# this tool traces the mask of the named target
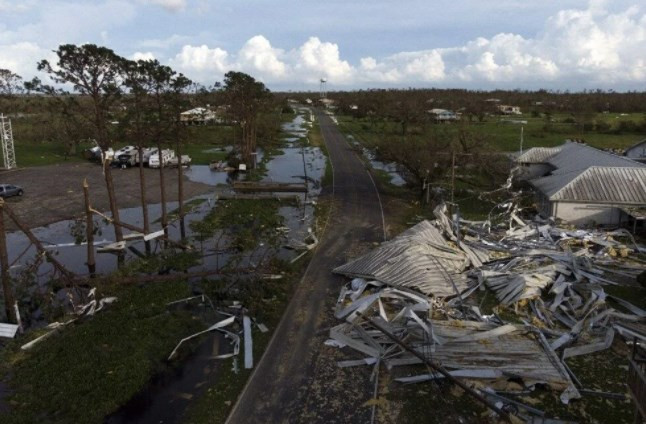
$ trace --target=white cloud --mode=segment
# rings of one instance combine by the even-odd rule
[[[232,68],[228,61],[229,55],[225,50],[218,48],[211,49],[206,45],[197,46],[185,45],[182,49],[171,61],[171,66],[176,67],[190,78],[195,78],[204,82],[209,82],[220,79],[223,74]]]
[[[323,77],[333,80],[337,83],[343,84],[352,82],[354,72],[354,68],[346,61],[341,59],[338,44],[327,42],[321,42],[318,37],[311,37],[293,54],[296,62],[294,68],[301,80],[310,83],[318,83],[319,79]]]
[[[322,76],[328,78],[331,84],[340,86],[381,84],[392,85],[409,85],[430,84],[451,86],[542,86],[551,84],[572,85],[580,87],[608,87],[613,84],[646,83],[646,16],[636,6],[616,13],[607,12],[602,1],[592,1],[587,9],[580,10],[572,9],[560,11],[546,21],[542,30],[532,38],[510,33],[500,33],[488,38],[477,38],[462,45],[398,53],[383,58],[363,57],[356,66],[343,59],[338,44],[311,37],[300,46],[287,51],[275,47],[261,34],[248,40],[238,52],[229,53],[219,48],[185,46],[173,61],[189,75],[194,71],[213,80],[230,69],[247,72],[269,83],[316,84]]]
[[[0,12],[5,13],[21,13],[29,11],[35,4],[35,0],[31,0],[23,1],[19,2],[7,0],[0,0]]]
[[[135,52],[131,57],[131,59],[135,61],[142,60],[146,61],[153,60],[155,59],[155,55],[151,52]]]
[[[251,71],[255,71],[259,73],[261,77],[269,77],[275,79],[279,79],[285,76],[287,71],[287,65],[279,59],[283,54],[282,50],[273,48],[268,40],[263,35],[257,35],[248,40],[238,53],[238,63],[237,67]]]
[[[181,11],[185,9],[187,4],[187,0],[143,0],[148,3],[160,6],[167,10],[171,12],[176,12]]]
[[[116,52],[135,58],[169,58],[168,64],[195,80],[208,84],[218,80],[230,69],[246,72],[272,86],[295,87],[318,84],[319,78],[326,77],[332,87],[347,88],[355,86],[463,86],[483,88],[504,87],[589,88],[646,87],[646,6],[624,7],[602,0],[591,0],[586,8],[570,8],[553,13],[534,34],[506,32],[414,51],[406,51],[382,56],[372,55],[350,61],[343,53],[343,43],[312,36],[292,45],[274,45],[265,35],[255,35],[236,48],[215,40],[213,33],[203,29],[178,33],[141,30],[140,40],[132,40],[125,50]],[[142,4],[154,4],[170,11],[180,11],[188,8],[188,0],[104,0],[93,2],[74,0],[52,1],[52,7],[45,11],[34,6],[35,0],[20,2],[0,0],[0,13],[15,16],[26,11],[28,18],[0,23],[0,64],[28,78],[37,74],[35,64],[39,59],[52,57],[51,50],[63,43],[102,42],[106,44],[124,39],[133,23],[141,24],[143,19],[157,22],[155,15],[173,22],[181,20],[154,7],[141,11]],[[195,6],[210,8],[205,0],[194,0],[189,13],[196,13]],[[513,6],[524,7],[528,3],[504,0]]]
[[[51,62],[55,62],[55,57],[54,53],[39,46],[35,43],[29,42],[20,42],[13,44],[0,46],[0,67],[8,69],[20,75],[25,79],[30,79],[34,76],[37,62],[43,59],[47,59]]]
[[[142,48],[157,49],[167,49],[170,47],[175,47],[175,46],[188,43],[193,37],[186,36],[184,35],[174,34],[168,37],[159,39],[145,39],[141,41],[137,42],[137,46]]]

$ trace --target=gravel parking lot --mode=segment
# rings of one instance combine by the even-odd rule
[[[90,189],[91,206],[100,211],[109,211],[109,203],[102,168],[98,164],[77,162],[4,171],[0,172],[0,183],[14,184],[23,187],[25,194],[21,197],[13,197],[6,199],[7,203],[30,228],[38,227],[62,220],[75,218],[84,215],[83,180],[87,179]],[[117,203],[119,208],[135,207],[140,205],[139,173],[138,168],[114,169],[112,173],[117,195]],[[147,200],[149,204],[159,203],[161,196],[159,186],[159,170],[146,168],[145,172]],[[164,169],[167,201],[177,201],[177,184],[178,180],[177,169]],[[200,183],[192,182],[184,177],[184,198],[189,199],[200,194],[206,193],[213,187]],[[8,231],[16,229],[13,223],[5,220]]]

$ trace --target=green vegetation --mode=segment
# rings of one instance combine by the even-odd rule
[[[47,165],[51,165],[64,162],[80,162],[84,160],[80,154],[69,155],[67,148],[59,144],[47,143],[23,143],[16,140],[15,144],[16,162],[19,167],[26,167]]]
[[[466,125],[471,131],[484,136],[489,146],[499,151],[516,151],[520,149],[520,138],[521,126],[524,127],[523,148],[556,146],[562,144],[565,139],[583,139],[589,144],[598,148],[625,149],[643,138],[643,132],[630,130],[643,124],[646,118],[643,114],[637,113],[621,115],[617,114],[596,114],[590,121],[596,123],[584,129],[573,120],[571,115],[562,113],[553,115],[533,117],[528,114],[512,117],[492,115],[482,122],[459,122],[448,124],[428,124],[410,127],[408,136],[414,138],[422,138],[439,133],[453,135]],[[359,119],[346,115],[338,117],[341,127],[347,132],[362,140],[369,147],[373,148],[385,141],[396,142],[401,136],[401,123],[385,119],[377,122],[366,119]],[[512,120],[528,122],[524,124],[511,123]]]
[[[276,327],[281,318],[290,298],[294,287],[305,268],[307,261],[302,261],[293,267],[283,262],[275,261],[271,273],[280,274],[284,277],[279,280],[253,280],[245,282],[239,281],[236,285],[235,296],[230,299],[239,301],[248,309],[251,316],[268,327],[270,331],[266,333],[254,332],[253,339],[253,350],[255,361],[259,360],[266,348]],[[233,372],[232,359],[222,362],[218,371],[217,382],[206,390],[204,394],[189,405],[185,415],[186,422],[195,423],[215,423],[224,422],[237,398],[244,387],[253,370],[247,370],[240,367],[238,374]],[[214,299],[222,299],[223,293],[216,284],[205,287],[207,294]],[[244,354],[242,347],[240,355]]]
[[[241,252],[252,248],[259,242],[276,243],[279,233],[275,230],[283,224],[283,217],[278,214],[278,208],[289,203],[275,199],[257,200],[253,199],[236,199],[232,200],[220,200],[215,208],[201,221],[195,221],[190,224],[192,230],[202,239],[213,237],[219,229],[229,231],[231,236],[230,246]]]
[[[101,422],[106,415],[114,411],[147,385],[151,377],[165,366],[165,359],[180,339],[204,327],[203,323],[188,312],[181,310],[170,312],[165,303],[192,295],[187,284],[178,282],[166,282],[142,286],[100,287],[100,296],[117,296],[119,300],[94,316],[66,326],[61,332],[40,343],[27,353],[18,347],[27,341],[19,338],[2,351],[2,374],[9,374],[12,393],[9,399],[11,408],[8,414],[0,418],[4,423],[30,423],[42,421],[66,423],[75,422]],[[41,333],[31,332],[30,339]]]

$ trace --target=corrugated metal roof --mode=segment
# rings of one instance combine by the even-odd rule
[[[516,158],[516,163],[546,163],[549,158],[553,156],[561,150],[562,146],[555,147],[537,147],[531,148]]]
[[[643,167],[644,165],[630,159],[607,152],[580,143],[568,142],[562,145],[559,152],[548,159],[548,163],[556,168],[551,175],[562,174],[568,174],[578,170],[583,170],[592,166],[615,167]]]
[[[646,165],[633,160],[594,148],[580,143],[568,142],[560,147],[560,151],[547,159],[547,163],[556,168],[550,175],[531,180],[531,184],[551,200],[561,200],[626,203],[644,202],[636,199],[643,199],[646,195],[643,186],[636,185],[630,178],[636,179],[641,177],[645,171],[635,171],[640,168],[646,170]],[[621,168],[632,168],[632,171],[621,172]]]
[[[549,198],[570,182],[581,174],[585,169],[578,170],[567,173],[551,175],[544,177],[533,179],[528,182],[535,187],[539,191]]]
[[[350,277],[359,277],[373,279],[392,286],[401,287],[418,290],[426,294],[443,297],[457,294],[453,285],[461,292],[469,287],[466,276],[459,274],[471,263],[466,254],[457,248],[452,247],[447,243],[439,230],[430,221],[423,221],[387,242],[376,249],[354,260],[334,269],[333,272],[343,274]]]
[[[582,172],[578,176],[552,195],[549,199],[556,200],[589,201],[596,202],[630,204],[646,204],[646,167],[601,167],[593,166]]]

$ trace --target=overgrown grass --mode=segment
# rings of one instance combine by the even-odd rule
[[[284,312],[296,283],[300,278],[306,266],[308,261],[302,261],[294,265],[290,265],[276,260],[272,272],[282,274],[283,278],[279,280],[270,280],[237,282],[232,299],[239,301],[248,309],[251,316],[268,327],[270,331],[266,333],[254,332],[253,339],[253,353],[256,363],[259,361],[269,342]],[[223,362],[218,372],[217,382],[206,390],[204,394],[189,405],[184,417],[185,422],[196,423],[219,423],[224,422],[251,374],[252,370],[240,369],[238,373],[234,373],[232,365],[232,358]],[[221,297],[222,293],[217,286],[205,287],[207,293],[214,299]],[[241,348],[240,357],[245,353]]]
[[[165,360],[179,339],[203,327],[202,323],[185,311],[169,312],[166,303],[189,296],[191,292],[184,282],[167,282],[144,286],[114,287],[99,289],[100,295],[117,295],[118,301],[92,317],[69,325],[62,331],[26,352],[18,348],[26,339],[18,340],[3,351],[2,373],[10,376],[9,383],[12,393],[9,398],[10,412],[0,416],[0,421],[7,423],[51,422],[56,423],[100,423],[106,415],[114,411],[147,385],[151,377],[164,367]]]
[[[15,140],[15,147],[16,162],[19,167],[25,167],[49,165],[65,162],[80,162],[84,160],[80,154],[69,154],[63,145],[51,143],[26,143]]]
[[[209,212],[202,221],[195,221],[190,224],[191,228],[201,240],[212,237],[219,231],[226,229],[230,233],[231,239],[231,247],[239,251],[244,251],[252,248],[260,242],[274,243],[278,237],[277,228],[283,225],[283,217],[278,214],[278,207],[289,204],[288,201],[282,201],[275,199],[233,199],[219,201],[216,207]]]

